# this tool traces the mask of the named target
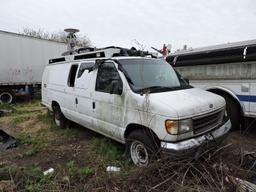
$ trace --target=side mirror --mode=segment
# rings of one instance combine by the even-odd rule
[[[121,81],[117,80],[113,80],[111,83],[110,94],[116,94],[121,95],[122,93],[122,88],[123,90],[122,85]]]

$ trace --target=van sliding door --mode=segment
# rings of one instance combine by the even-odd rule
[[[66,114],[65,114],[67,117],[68,118],[75,122],[78,122],[77,107],[77,100],[75,88],[76,78],[78,68],[78,64],[72,64],[70,67],[69,75],[67,81],[67,85],[65,91],[66,92],[64,102],[65,100],[66,110]]]

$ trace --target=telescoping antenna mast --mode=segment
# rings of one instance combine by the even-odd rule
[[[76,50],[74,49],[75,47],[76,41],[76,37],[75,33],[79,32],[79,31],[78,29],[68,28],[63,30],[68,33],[67,36],[68,42],[68,46],[67,48],[70,53],[72,53]]]

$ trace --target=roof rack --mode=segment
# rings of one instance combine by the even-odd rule
[[[49,64],[66,61],[66,57],[70,57],[71,60],[93,59],[102,58],[120,57],[125,56],[127,57],[132,56],[138,56],[143,57],[150,56],[153,58],[157,58],[157,55],[153,55],[155,54],[147,51],[145,51],[137,50],[137,49],[133,47],[130,49],[120,47],[112,46],[108,46],[110,47],[100,48],[85,47],[70,51],[66,51],[61,55],[65,57],[50,59],[49,62]]]
[[[61,62],[64,62],[65,61],[65,57],[61,57],[59,58],[50,59],[49,61],[49,65],[50,64]]]

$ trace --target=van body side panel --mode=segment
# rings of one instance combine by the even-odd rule
[[[48,105],[52,106],[51,105],[53,101],[56,101],[59,105],[65,117],[74,121],[76,121],[77,113],[76,115],[75,100],[75,93],[73,92],[73,88],[68,87],[67,85],[67,81],[71,64],[65,63],[64,64],[56,65],[51,65],[47,66],[44,75],[43,79],[46,78],[46,82],[43,82],[43,87],[45,83],[47,88],[42,91],[45,96],[47,100]],[[43,96],[43,100],[45,100],[44,98]]]
[[[93,82],[94,77],[94,73],[87,70],[83,72],[82,76],[76,79],[76,83],[75,88],[77,95],[77,100],[78,102],[77,107],[79,118],[79,124],[91,129],[93,128],[93,117],[92,98],[91,93],[94,87],[92,82]]]
[[[251,88],[251,94],[249,100],[250,98],[250,115],[254,117],[256,117],[256,79],[253,79],[251,83],[250,90]],[[256,78],[256,69],[254,74],[255,76]]]

